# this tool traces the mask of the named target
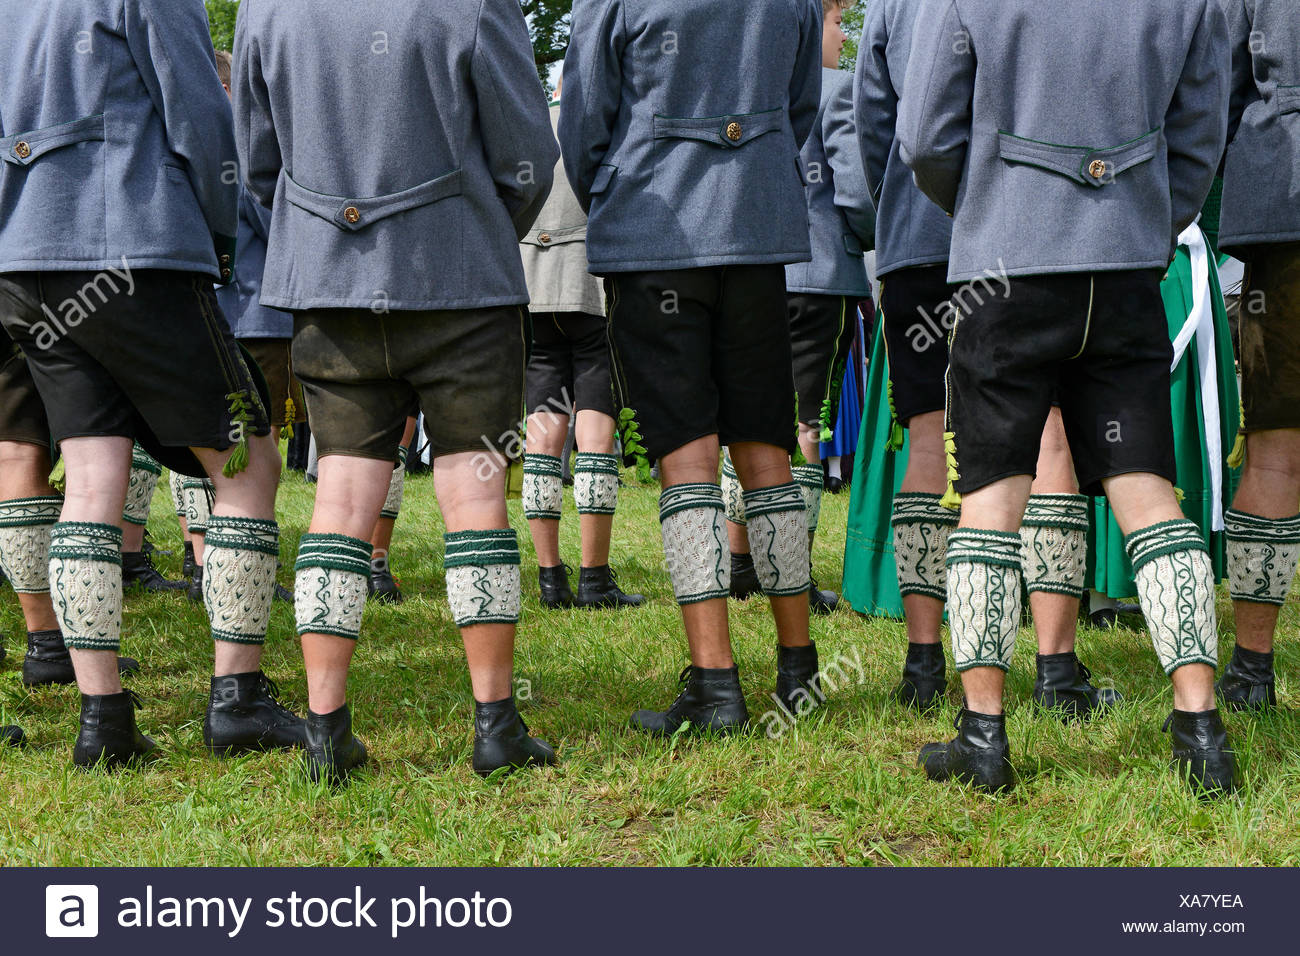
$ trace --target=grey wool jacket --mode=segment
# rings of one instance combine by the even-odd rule
[[[1295,0],[1224,0],[1233,44],[1233,79],[1229,142],[1224,169],[1224,185],[1220,245],[1245,257],[1249,252],[1240,248],[1258,244],[1300,241],[1300,7]]]
[[[572,36],[564,67],[564,100],[559,129],[567,176],[589,217],[587,244],[590,269],[595,274],[683,269],[730,264],[790,263],[810,258],[808,216],[798,152],[813,127],[820,101],[821,7],[819,0],[746,0],[742,12],[726,13],[715,0],[575,0],[572,16]]]
[[[952,220],[916,186],[911,170],[903,162],[896,133],[899,107],[920,6],[918,0],[872,0],[866,10],[854,81],[854,102],[856,127],[868,185],[876,207],[876,272],[879,277],[902,268],[947,263],[952,239]]]
[[[1051,4],[1036,0],[923,0],[904,85],[898,125],[901,158],[910,166],[921,189],[955,218],[948,279],[955,283],[989,274],[1022,275],[1167,267],[1179,234],[1195,220],[1211,187],[1225,145],[1231,63],[1226,21],[1219,0],[1090,0],[1086,3]]]
[[[264,272],[271,217],[270,211],[258,202],[245,190],[241,189],[237,238],[238,253],[233,281],[217,288],[217,299],[236,339],[290,339],[293,335],[293,318],[289,312],[264,306],[260,304],[262,277]]]
[[[92,271],[119,267],[191,271],[228,278],[234,250],[238,193],[235,146],[229,105],[218,77],[201,0],[6,0],[0,4],[0,59],[5,75],[0,85],[0,271]]]
[[[602,283],[589,273],[586,250],[587,217],[565,178],[562,162],[557,162],[554,186],[532,228],[521,242],[520,247],[530,299],[530,310],[534,312],[581,312],[593,315],[605,315]],[[550,112],[553,128],[557,124],[562,108],[558,100],[551,104]]]
[[[375,311],[457,309],[523,304],[528,299],[518,245],[547,199],[558,154],[522,11],[516,0],[242,0],[236,26],[233,92],[240,160],[250,192],[273,210],[261,299],[264,305],[293,310],[317,308],[370,308]]]
[[[853,76],[846,72],[823,68],[820,106],[813,128],[801,151],[810,226],[811,261],[786,266],[788,292],[836,295],[864,298],[871,294],[863,255],[874,247],[875,211],[867,187],[853,121]]]

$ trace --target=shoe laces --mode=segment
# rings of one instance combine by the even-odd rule
[[[124,688],[124,692],[132,704],[134,709],[138,710],[143,708],[143,699],[136,691],[130,688]]]
[[[270,703],[281,714],[296,717],[289,709],[282,704],[278,698],[281,693],[277,683],[264,672],[260,672],[259,688]]]
[[[1090,683],[1092,674],[1088,667],[1076,659],[1076,663],[1079,676],[1084,683]]]

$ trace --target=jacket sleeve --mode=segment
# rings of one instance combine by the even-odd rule
[[[822,60],[822,0],[803,0],[804,11],[800,26],[800,41],[789,89],[789,113],[797,148],[802,149],[814,127],[821,102]]]
[[[904,82],[897,129],[901,158],[912,169],[917,186],[947,213],[953,214],[969,147],[976,60],[969,33],[961,22],[955,0],[924,0],[916,18],[917,26]]]
[[[865,249],[873,249],[875,226],[875,211],[867,186],[853,120],[853,80],[850,74],[841,74],[836,77],[837,85],[830,97],[823,115],[823,140],[828,163],[831,169],[835,204]]]
[[[864,23],[854,81],[854,120],[868,188],[874,201],[878,204],[895,135],[899,104],[889,71],[887,56],[888,33],[883,2],[876,2],[869,5]]]
[[[1203,16],[1195,32],[1179,82],[1165,117],[1165,134],[1168,151],[1168,168],[1172,205],[1172,230],[1175,238],[1195,220],[1203,206],[1223,157],[1227,134],[1231,68],[1231,52],[1226,19],[1218,0],[1205,0]]]
[[[573,29],[563,69],[563,97],[565,104],[559,118],[559,137],[567,177],[584,212],[590,212],[592,185],[609,148],[620,111],[622,84],[622,55],[625,44],[625,24],[620,0],[575,0],[572,18]]]
[[[163,122],[171,151],[187,163],[191,184],[213,238],[216,255],[233,255],[238,217],[238,167],[230,104],[218,78],[205,10],[199,0],[128,0],[124,5],[124,31],[132,59]]]
[[[235,118],[235,132],[243,178],[249,192],[258,203],[268,208],[272,205],[283,163],[281,150],[272,116],[269,93],[262,71],[256,36],[248,25],[253,0],[243,0],[237,15],[232,71],[232,95]]]
[[[485,156],[499,195],[514,224],[518,240],[527,235],[550,193],[559,152],[552,129],[545,96],[537,71],[524,17],[518,0],[484,0],[480,8],[476,44],[471,63],[471,78],[475,92]]]
[[[1229,39],[1232,49],[1232,81],[1230,99],[1228,137],[1229,144],[1234,138],[1247,106],[1260,96],[1254,81],[1253,56],[1250,42],[1252,26],[1244,0],[1225,0],[1224,4],[1228,25]]]

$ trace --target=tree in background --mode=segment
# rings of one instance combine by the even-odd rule
[[[238,7],[238,0],[205,0],[205,5],[207,12],[214,49],[228,51],[232,50],[236,15]]]
[[[841,55],[840,68],[853,73],[855,69],[866,5],[869,0],[861,0],[843,13],[842,27],[848,38]]]

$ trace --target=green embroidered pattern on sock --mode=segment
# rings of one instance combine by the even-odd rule
[[[140,526],[146,525],[150,512],[152,499],[159,477],[159,473],[149,468],[138,468],[133,465],[130,473],[123,517],[124,521]]]
[[[120,647],[121,621],[122,617],[121,530],[112,525],[83,522],[61,522],[53,525],[49,550],[49,572],[51,601],[67,647],[75,649],[117,651]]]
[[[939,494],[901,493],[895,496],[891,519],[897,578],[901,595],[922,595],[943,601],[947,599],[945,561],[948,536],[959,520],[959,514],[942,506]]]
[[[450,533],[445,536],[445,559],[447,594],[454,621],[458,627],[489,623],[517,623],[521,603],[520,560],[516,534],[511,528]]]
[[[1027,591],[1060,594],[1076,598],[1082,598],[1086,574],[1088,515],[1088,499],[1083,495],[1054,494],[1050,495],[1032,495],[1029,500],[1020,532],[1022,540],[1022,571]]]
[[[824,475],[820,465],[792,466],[792,478],[800,489],[804,502],[809,532],[815,532],[818,526],[824,488]]]
[[[405,456],[402,456],[391,473],[389,487],[386,498],[381,510],[381,517],[395,520],[399,516],[403,500],[405,469]]]
[[[209,480],[186,477],[182,483],[182,489],[187,527],[192,534],[205,534],[210,520],[214,488]]]
[[[743,491],[729,453],[724,453],[722,466],[720,487],[722,492],[726,519],[741,526],[746,525],[746,519],[743,496]]]
[[[213,516],[205,541],[203,589],[204,602],[209,616],[212,639],[236,643],[260,645],[265,642],[274,594],[279,532],[276,521]]]
[[[38,594],[49,591],[49,552],[52,528],[57,521],[63,504],[63,499],[57,496],[43,496],[7,500],[0,503],[0,568],[17,594]]]
[[[563,492],[561,459],[555,456],[527,453],[524,460],[522,498],[525,519],[559,520],[562,514]]]
[[[1300,515],[1284,519],[1269,519],[1235,510],[1228,510],[1224,515],[1227,557],[1231,596],[1233,600],[1280,605],[1284,604],[1300,558]]]
[[[954,659],[958,671],[990,665],[1007,672],[1012,658],[1021,611],[1020,568],[1021,539],[1018,533],[958,528],[950,533],[947,545],[947,605]]]
[[[660,501],[661,532],[667,569],[677,602],[681,605],[727,597],[730,589],[730,558],[721,491],[718,485],[707,483],[691,483],[671,486],[662,491]]]
[[[810,583],[809,571],[808,529],[803,496],[797,483],[790,483],[744,492],[748,536],[756,573],[765,593],[769,596],[788,596],[807,592]]]
[[[359,637],[367,593],[367,578],[370,566],[371,546],[369,542],[343,535],[307,533],[301,537],[295,568],[295,609],[298,634],[313,633],[327,634],[355,640]]]
[[[577,510],[581,514],[614,515],[617,505],[619,472],[619,460],[617,455],[611,454],[579,452],[576,456],[574,471],[574,497]]]
[[[1217,622],[1214,604],[1214,586],[1212,565],[1199,528],[1188,519],[1160,523],[1130,534],[1125,542],[1133,567],[1139,597],[1157,654],[1167,674],[1186,664],[1202,663],[1217,667]]]

